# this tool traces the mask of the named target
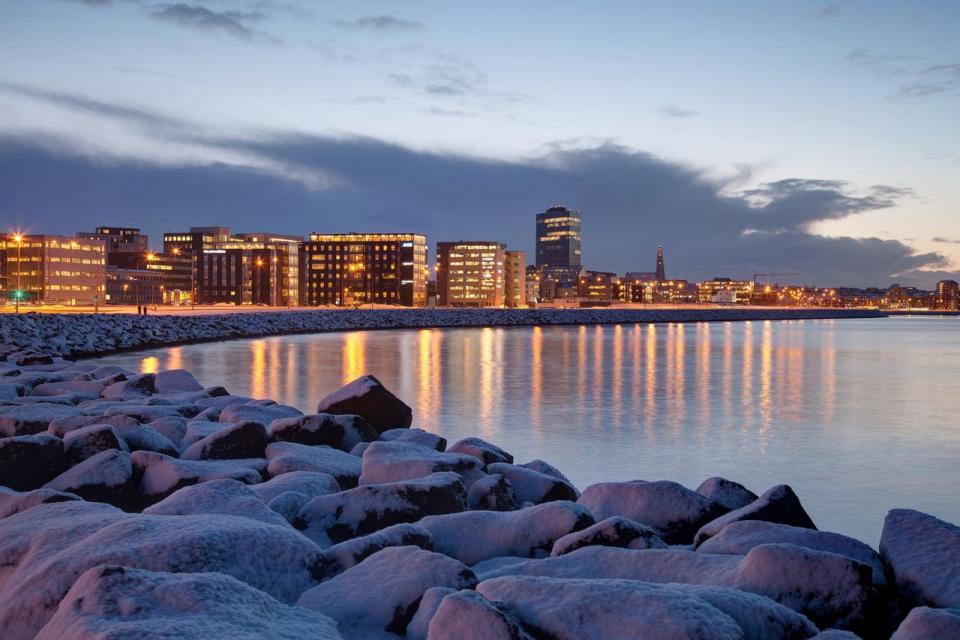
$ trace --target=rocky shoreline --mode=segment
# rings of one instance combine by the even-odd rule
[[[8,640],[167,637],[193,639],[272,638],[480,640],[511,639],[793,639],[894,638],[901,640],[960,637],[960,528],[917,511],[894,508],[886,518],[879,550],[843,535],[818,530],[790,486],[779,485],[757,494],[731,480],[710,477],[693,490],[670,481],[609,482],[578,488],[546,460],[516,461],[509,452],[476,437],[453,442],[416,428],[412,410],[369,375],[321,398],[314,415],[267,400],[230,395],[223,387],[204,388],[185,370],[145,374],[64,358],[29,344],[0,346],[0,636]],[[55,350],[76,353],[76,342],[67,336]]]
[[[87,357],[125,351],[200,342],[290,334],[359,330],[501,326],[534,326],[592,324],[836,319],[885,317],[882,312],[838,309],[770,309],[748,308],[662,309],[602,309],[371,309],[349,310],[290,310],[271,312],[198,315],[62,314],[0,314],[0,343],[39,350],[66,357]]]

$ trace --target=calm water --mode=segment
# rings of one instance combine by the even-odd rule
[[[415,425],[442,434],[450,441],[476,434],[509,449],[521,462],[538,456],[558,466],[580,487],[602,480],[673,479],[693,488],[707,476],[720,475],[742,482],[758,493],[775,483],[791,483],[820,528],[844,532],[876,546],[886,510],[900,505],[917,508],[960,523],[960,395],[960,318],[898,318],[859,320],[385,331],[279,337],[188,346],[112,356],[103,360],[143,371],[188,368],[206,385],[221,384],[233,393],[271,398],[312,413],[321,396],[363,373],[373,373],[414,408]]]

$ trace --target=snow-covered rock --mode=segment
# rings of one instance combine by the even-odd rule
[[[359,564],[305,592],[297,602],[298,606],[324,613],[339,623],[341,632],[347,639],[375,637],[384,632],[403,635],[424,593],[431,587],[444,586],[456,589],[472,588],[478,582],[470,569],[452,558],[415,547],[388,547],[372,555]]]
[[[478,480],[471,485],[468,494],[468,505],[471,510],[511,511],[520,508],[520,503],[509,480],[502,475],[492,473]]]
[[[121,505],[128,504],[134,483],[133,468],[129,452],[111,449],[96,454],[65,471],[43,486],[58,491],[76,494],[86,500]]]
[[[450,471],[412,480],[393,483],[366,485],[338,493],[316,497],[304,506],[295,522],[295,526],[316,543],[324,547],[356,537],[369,534],[395,524],[418,521],[426,516],[458,512],[466,509],[466,495],[461,476]]]
[[[342,638],[332,620],[316,612],[284,604],[230,576],[217,573],[164,573],[104,564],[89,569],[80,576],[67,593],[54,614],[37,636],[37,640],[63,640],[70,638],[173,638],[184,640],[234,640],[238,638],[269,638],[277,640],[338,640]]]
[[[269,425],[268,432],[272,440],[293,442],[306,445],[326,445],[348,452],[359,443],[377,440],[377,433],[363,417],[351,415],[313,414],[275,420]]]
[[[220,422],[235,423],[250,421],[258,422],[264,425],[269,425],[275,420],[304,415],[293,407],[273,403],[268,405],[245,403],[242,404],[230,404],[222,408],[219,417]]]
[[[379,441],[371,443],[365,450],[362,459],[362,472],[360,476],[360,484],[373,484],[403,481],[427,476],[433,473],[451,471],[461,475],[467,488],[485,475],[482,469],[482,464],[478,459],[468,455],[439,452],[433,449],[406,442],[384,442]]]
[[[294,471],[274,477],[267,481],[250,486],[250,490],[257,494],[263,500],[268,503],[281,494],[288,492],[297,492],[311,499],[315,497],[339,492],[341,488],[334,477],[328,474],[308,471]]]
[[[114,426],[115,430],[125,443],[128,450],[133,451],[141,450],[157,452],[172,456],[178,456],[178,450],[172,441],[151,425],[137,423],[129,426]]]
[[[430,532],[415,524],[403,523],[384,528],[371,534],[351,539],[332,546],[324,550],[323,555],[324,560],[322,568],[316,575],[322,579],[332,577],[361,562],[371,555],[387,547],[414,546],[427,550],[433,550]]]
[[[44,403],[37,403],[29,405],[0,407],[0,437],[11,437],[36,434],[47,430],[51,421],[60,418],[82,415],[81,410],[75,407],[58,404]]]
[[[114,449],[128,451],[127,444],[118,434],[112,426],[104,424],[95,424],[68,432],[63,438],[64,452],[69,465],[74,465],[87,459],[100,452]]]
[[[462,590],[444,597],[432,617],[428,629],[428,640],[533,640],[523,629],[518,622],[505,612],[503,607],[491,602],[475,591],[469,590]]]
[[[81,500],[77,495],[45,488],[22,492],[15,491],[0,485],[0,519],[10,516],[41,504]]]
[[[730,523],[745,520],[759,520],[812,529],[817,528],[804,509],[795,493],[788,485],[778,485],[768,490],[757,499],[746,506],[729,512],[713,520],[701,527],[694,537],[694,547],[698,546],[717,533]]]
[[[551,548],[551,555],[556,556],[566,554],[585,546],[598,545],[636,549],[659,548],[667,548],[666,544],[653,529],[621,516],[613,516],[583,529],[568,534],[556,540]]]
[[[593,518],[587,509],[575,503],[566,501],[555,501],[516,511],[505,512],[487,511],[471,511],[425,517],[417,523],[431,533],[435,550],[450,556],[470,565],[499,556],[518,556],[535,557],[548,555],[556,539],[594,524]]]
[[[195,443],[233,424],[216,421],[199,420],[195,418],[185,422],[185,428],[181,437],[180,444],[181,450],[185,450]]]
[[[221,429],[193,443],[181,453],[180,458],[187,460],[207,460],[242,459],[263,457],[268,443],[268,438],[265,427],[261,423],[252,421],[245,421],[226,425]]]
[[[555,477],[573,486],[573,483],[558,469],[552,465],[540,459],[536,459],[520,465],[526,468]]]
[[[510,481],[512,488],[519,502],[535,504],[557,500],[576,501],[581,495],[572,484],[556,477],[522,466],[506,463],[492,463],[487,466],[487,472],[494,474],[500,474]]]
[[[297,491],[285,491],[272,498],[267,504],[268,507],[285,519],[288,523],[293,524],[302,509],[312,498],[304,494]]]
[[[155,380],[157,374],[145,374],[133,375],[122,381],[116,382],[104,388],[101,394],[102,398],[113,399],[127,399],[140,397],[156,393]]]
[[[254,484],[263,480],[259,469],[265,469],[265,460],[223,460],[189,461],[177,459],[159,453],[143,451],[135,451],[130,456],[139,478],[137,492],[148,500],[158,500],[169,495],[181,487],[217,479],[230,478],[246,484]]]
[[[406,634],[407,640],[427,640],[430,621],[444,598],[448,595],[458,591],[449,587],[432,587],[424,593],[413,617],[408,625]]]
[[[960,527],[918,511],[906,509],[894,509],[889,512],[885,519],[880,545],[880,554],[891,568],[897,588],[901,596],[910,604],[944,608],[953,607],[960,608]]]
[[[31,395],[38,396],[56,396],[66,394],[72,394],[79,398],[91,399],[98,398],[104,389],[106,385],[97,381],[75,381],[68,381],[43,383],[32,388]]]
[[[361,474],[361,460],[343,451],[326,446],[311,446],[288,442],[273,442],[266,447],[265,456],[269,463],[267,469],[269,474],[274,477],[296,471],[305,471],[325,473],[334,477],[342,488],[356,487]]]
[[[891,640],[942,640],[960,638],[960,608],[948,609],[937,609],[923,606],[912,609],[892,636]]]
[[[586,507],[600,520],[615,516],[624,516],[654,529],[668,544],[682,544],[690,542],[699,527],[713,519],[719,512],[718,507],[705,497],[672,481],[657,481],[651,482],[637,480],[626,482],[608,482],[591,485],[584,490],[578,502]]]
[[[448,448],[448,452],[470,455],[479,459],[486,465],[497,463],[506,463],[511,464],[515,461],[512,455],[495,445],[477,437],[468,437],[458,441]]]
[[[188,419],[182,416],[166,416],[150,421],[149,426],[157,431],[169,439],[177,449],[184,448],[181,444],[187,430]]]
[[[65,464],[63,443],[59,438],[46,434],[31,435],[0,438],[0,485],[17,490],[26,490],[39,487],[60,473]]]
[[[389,391],[371,374],[356,379],[325,397],[318,404],[317,412],[322,413],[358,415],[366,419],[371,426],[379,433],[390,429],[410,427],[412,420],[412,409]]]
[[[441,452],[445,451],[447,443],[446,439],[438,435],[421,429],[409,428],[397,428],[384,431],[379,435],[379,439],[383,441],[394,442],[407,442],[419,445]]]
[[[879,587],[886,585],[885,567],[879,555],[866,544],[841,534],[756,520],[746,520],[732,523],[723,528],[717,535],[709,539],[697,548],[697,552],[723,554],[744,555],[753,548],[762,544],[785,543],[816,550],[829,552],[848,557],[871,567],[873,583]]]
[[[157,372],[155,379],[155,387],[157,393],[165,394],[177,392],[185,392],[200,391],[204,388],[194,377],[190,372],[182,369],[175,369]]]
[[[218,514],[239,516],[270,524],[286,527],[290,525],[280,514],[268,507],[262,498],[245,485],[236,480],[228,479],[220,479],[181,488],[161,501],[143,510],[143,514],[158,515],[189,515]]]
[[[489,600],[499,602],[509,614],[537,633],[537,637],[547,637],[558,640],[579,640],[583,638],[665,640],[692,638],[700,640],[734,640],[805,639],[817,633],[816,627],[805,617],[764,597],[731,589],[673,584],[665,585],[626,580],[606,580],[558,579],[527,577],[507,577],[482,581],[477,588],[477,592]]]
[[[705,480],[694,490],[721,507],[725,511],[732,511],[747,506],[759,497],[742,485],[724,478],[715,476]]]

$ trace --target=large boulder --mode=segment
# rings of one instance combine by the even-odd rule
[[[62,382],[55,382],[43,383],[33,388],[30,395],[39,396],[56,396],[68,394],[79,398],[88,399],[94,399],[99,397],[106,385],[100,382],[94,381],[64,381]]]
[[[353,489],[334,494],[316,497],[303,507],[294,524],[309,538],[324,547],[356,537],[366,535],[395,524],[417,521],[427,516],[463,511],[466,507],[466,494],[461,477],[456,473],[446,472],[403,482],[369,485],[362,485]]]
[[[293,471],[272,478],[268,481],[250,486],[251,490],[259,496],[264,502],[268,503],[281,494],[289,492],[297,492],[311,499],[315,497],[339,492],[341,488],[334,477],[329,474],[307,471]]]
[[[342,488],[356,487],[361,474],[361,462],[356,456],[328,446],[311,446],[288,442],[273,442],[266,447],[265,456],[269,463],[267,469],[269,474],[274,477],[296,471],[309,471],[329,474],[335,478]]]
[[[232,640],[243,637],[269,638],[279,640],[338,640],[342,638],[332,620],[316,612],[283,604],[266,594],[230,576],[217,573],[169,573],[148,571],[106,564],[93,567],[82,574],[69,590],[52,617],[37,635],[37,640],[63,640],[67,638],[174,638],[185,640]]]
[[[467,488],[485,475],[482,469],[482,463],[476,458],[466,455],[441,452],[415,444],[404,442],[378,442],[371,443],[365,450],[362,459],[362,472],[360,476],[360,484],[376,484],[409,480],[427,476],[433,473],[451,471],[461,475]]]
[[[180,392],[191,392],[204,390],[202,386],[194,377],[190,372],[182,369],[175,369],[158,372],[154,380],[155,388],[157,393],[166,394]]]
[[[0,558],[5,558],[4,578],[0,586],[0,637],[11,640],[33,638],[53,615],[59,603],[80,575],[88,569],[106,563],[155,571],[186,572],[215,572],[230,575],[286,603],[292,603],[315,582],[313,575],[320,560],[320,549],[291,528],[264,524],[247,518],[212,514],[176,517],[127,514],[107,506],[77,501],[42,505],[0,520]]]
[[[747,506],[759,497],[741,484],[719,477],[711,477],[704,481],[694,490],[721,507],[725,511],[732,511]]]
[[[898,591],[907,603],[914,605],[927,605],[933,607],[960,607],[960,527],[915,510],[903,509],[893,509],[886,516],[880,543],[880,554],[891,568]]]
[[[502,474],[490,474],[473,483],[468,492],[468,505],[470,509],[475,510],[510,511],[518,509],[521,505],[511,484]]]
[[[104,502],[120,506],[129,504],[134,484],[133,466],[128,452],[111,449],[96,454],[64,472],[46,484],[45,488],[77,495],[88,501]]]
[[[358,415],[366,419],[371,426],[379,433],[390,429],[410,427],[412,420],[412,409],[390,392],[371,374],[356,379],[325,397],[318,404],[317,412],[322,413]]]
[[[950,609],[938,609],[926,607],[917,607],[912,609],[892,636],[891,640],[942,640],[960,638],[960,608]]]
[[[441,452],[445,451],[447,444],[447,440],[441,436],[421,429],[409,428],[395,428],[380,433],[379,439],[386,442],[406,442],[418,445]]]
[[[269,425],[275,420],[304,415],[294,407],[276,404],[263,404],[243,403],[241,404],[231,404],[223,408],[220,413],[219,421],[229,423],[236,423],[250,421],[258,422],[264,425]]]
[[[182,416],[167,416],[150,421],[149,426],[168,438],[178,450],[184,448],[181,443],[186,433],[189,420]]]
[[[555,556],[567,554],[582,547],[596,545],[619,547],[631,549],[666,548],[666,544],[653,529],[621,516],[613,516],[578,531],[572,532],[556,540],[552,547],[550,555]]]
[[[184,451],[197,442],[230,426],[233,424],[228,422],[210,421],[195,418],[185,422],[185,427],[180,437],[179,448]]]
[[[614,516],[623,516],[653,528],[669,544],[684,544],[690,542],[699,527],[716,517],[720,511],[716,505],[703,496],[671,481],[659,481],[651,482],[637,480],[626,482],[608,482],[591,485],[584,490],[578,502],[588,508],[596,518],[601,520]]]
[[[488,600],[499,603],[510,616],[519,620],[538,637],[547,637],[557,640],[578,640],[584,638],[666,640],[693,638],[700,640],[802,640],[816,634],[817,630],[813,623],[802,615],[761,596],[731,589],[673,584],[665,585],[626,580],[593,580],[522,577],[507,577],[482,581],[476,591]]]
[[[443,600],[448,594],[457,593],[455,589],[448,587],[432,587],[426,591],[422,597],[415,614],[408,625],[406,635],[407,640],[428,640],[429,624]]]
[[[517,621],[510,616],[502,605],[491,602],[475,591],[463,590],[448,595],[443,598],[431,619],[428,629],[428,640],[532,640]]]
[[[231,479],[220,479],[182,488],[159,502],[143,510],[143,514],[158,515],[191,515],[214,514],[230,515],[248,518],[268,524],[289,527],[288,523],[280,514],[269,508],[262,498],[241,482]]]
[[[96,424],[71,431],[64,435],[63,441],[65,454],[68,464],[74,465],[87,459],[100,452],[110,450],[117,450],[128,451],[127,445],[112,426],[103,424]]]
[[[324,550],[323,555],[324,562],[318,577],[322,580],[338,574],[358,564],[375,553],[388,547],[407,546],[414,546],[427,550],[433,550],[431,534],[425,529],[415,524],[403,523],[384,528],[371,534],[351,539],[332,546]]]
[[[359,443],[377,440],[377,433],[364,418],[354,415],[337,415],[322,413],[277,419],[269,425],[268,433],[272,440],[293,442],[306,445],[325,445],[348,452]]]
[[[746,506],[729,512],[713,520],[701,527],[694,537],[694,547],[698,546],[721,531],[724,527],[733,522],[748,520],[759,520],[811,529],[817,528],[803,507],[793,490],[787,485],[778,485],[768,490],[757,499]]]
[[[152,426],[138,423],[130,426],[114,426],[115,431],[123,440],[130,451],[153,451],[172,456],[178,456],[178,449],[170,439]]]
[[[47,482],[59,474],[64,466],[64,450],[63,443],[59,438],[45,434],[0,438],[0,484],[15,490],[26,490],[36,488]]]
[[[156,393],[155,380],[156,374],[145,374],[133,375],[122,381],[116,382],[104,388],[101,394],[102,397],[108,399],[127,399],[138,398]]]
[[[252,421],[246,421],[233,424],[224,425],[224,428],[195,442],[182,452],[180,458],[187,460],[206,460],[243,459],[263,457],[268,443],[268,438],[265,427],[261,423]]]
[[[558,500],[576,501],[580,496],[579,491],[570,483],[554,476],[521,466],[507,463],[493,463],[486,466],[489,473],[503,475],[510,483],[519,502],[535,504]]]
[[[385,632],[403,635],[424,593],[432,587],[444,586],[456,589],[472,588],[478,582],[470,569],[452,558],[415,547],[389,547],[372,555],[362,562],[339,575],[305,592],[297,602],[298,606],[321,612],[337,621],[344,636],[348,639],[374,637]]]
[[[0,407],[0,437],[11,437],[36,434],[47,430],[51,422],[59,418],[82,415],[81,410],[76,407],[49,403],[36,403],[28,405]]]
[[[262,479],[260,469],[265,469],[266,463],[262,460],[185,461],[155,452],[137,451],[130,454],[131,460],[137,472],[138,482],[137,491],[148,503],[165,497],[182,487],[212,480],[226,478],[234,479],[246,484],[259,483]]]
[[[81,498],[74,494],[43,488],[22,492],[15,491],[0,485],[0,519],[7,517],[36,506],[53,503],[80,500]]]
[[[500,556],[542,557],[548,555],[556,539],[594,524],[593,518],[587,509],[575,503],[566,501],[555,501],[524,509],[507,512],[485,511],[471,511],[425,517],[418,524],[430,532],[435,550],[457,559],[469,565]]]
[[[458,441],[448,448],[448,451],[452,453],[460,453],[473,456],[479,459],[486,465],[497,463],[506,463],[511,464],[515,461],[512,455],[495,445],[477,437],[468,437]]]

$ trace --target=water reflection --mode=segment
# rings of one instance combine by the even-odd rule
[[[693,486],[714,473],[742,480],[756,490],[787,480],[800,492],[820,525],[876,540],[885,509],[896,504],[924,507],[952,520],[960,520],[952,489],[960,479],[960,425],[950,417],[960,414],[960,402],[948,383],[960,374],[960,323],[888,318],[884,320],[728,323],[388,331],[280,337],[186,346],[139,354],[119,354],[106,360],[148,372],[181,367],[193,371],[204,384],[224,384],[232,393],[271,398],[311,412],[321,396],[361,374],[373,373],[414,407],[416,425],[442,434],[450,440],[477,434],[510,449],[521,460],[541,457],[557,464],[580,485],[608,479],[669,478]]]

